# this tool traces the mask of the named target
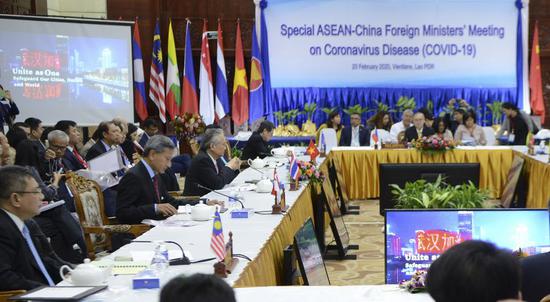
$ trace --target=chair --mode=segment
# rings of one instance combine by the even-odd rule
[[[322,129],[319,135],[319,137],[324,137],[326,150],[325,151],[326,154],[328,154],[332,148],[337,147],[338,145],[337,137],[336,132],[333,128],[325,128],[323,129]]]
[[[482,127],[483,130],[486,138],[487,144],[485,145],[489,146],[493,146],[496,145],[496,136],[493,128],[491,127]]]
[[[8,299],[11,297],[22,294],[26,292],[25,290],[12,290],[8,291],[0,291],[0,302],[6,302],[10,301]]]
[[[111,235],[114,233],[124,233],[131,234],[137,237],[150,229],[150,226],[142,224],[133,225],[125,224],[118,224],[114,219],[110,219],[105,215],[103,195],[99,186],[95,181],[87,179],[72,172],[67,173],[67,184],[74,198],[75,206],[80,223],[83,230],[89,258],[94,259],[97,250],[111,250]]]

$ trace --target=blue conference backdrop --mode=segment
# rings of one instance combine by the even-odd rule
[[[414,97],[418,107],[425,106],[430,100],[434,107],[434,113],[438,113],[450,98],[464,98],[484,116],[487,103],[499,100],[517,102],[518,80],[517,76],[518,10],[515,0],[490,0],[468,1],[446,0],[400,0],[388,1],[366,0],[269,0],[265,13],[269,43],[269,54],[273,103],[273,111],[284,111],[296,108],[302,109],[305,103],[316,102],[319,107],[337,107],[344,108],[357,104],[374,109],[378,101],[394,107],[401,96]],[[319,110],[313,119],[318,123],[324,121],[326,115]]]

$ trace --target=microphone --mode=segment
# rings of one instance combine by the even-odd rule
[[[167,241],[161,240],[161,242],[166,243],[170,243],[175,245],[179,248],[182,253],[182,257],[170,260],[169,258],[169,265],[175,266],[176,265],[187,265],[191,264],[190,260],[187,258],[181,245],[174,241]],[[154,243],[157,241],[139,240],[132,240],[132,242],[141,243]]]
[[[241,206],[242,209],[246,208],[245,207],[242,201],[238,198],[225,194],[213,189],[207,187],[200,184],[196,183],[196,186],[199,188],[204,189],[209,191],[220,195],[226,197],[230,198],[239,202]]]

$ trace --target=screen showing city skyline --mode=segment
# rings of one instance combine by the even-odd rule
[[[403,280],[408,280],[416,270],[427,270],[432,262],[449,248],[461,242],[471,239],[489,241],[502,248],[514,251],[521,249],[522,253],[530,255],[548,251],[550,243],[550,235],[549,212],[545,210],[514,209],[514,210],[390,210],[386,211],[386,284],[396,284]]]

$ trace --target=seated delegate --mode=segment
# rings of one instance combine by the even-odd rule
[[[209,193],[209,190],[199,187],[199,185],[215,190],[221,189],[228,184],[238,175],[241,162],[238,158],[232,158],[226,165],[219,159],[225,154],[226,146],[226,139],[221,129],[208,129],[205,133],[201,142],[200,151],[193,159],[185,180],[185,184],[183,194],[185,196],[201,196]]]
[[[139,223],[145,219],[163,219],[177,213],[177,208],[182,202],[177,200],[168,194],[166,187],[159,174],[164,172],[169,166],[176,147],[168,137],[156,135],[149,139],[144,149],[143,158],[133,167],[127,172],[118,185],[117,204],[116,212],[118,220],[122,223],[127,223],[132,224]],[[191,201],[187,203],[195,204],[199,201]],[[217,203],[215,200],[210,203]]]
[[[242,157],[243,160],[254,159],[258,157],[263,158],[271,155],[268,143],[271,139],[273,137],[274,125],[271,121],[262,121],[257,131],[254,131],[243,150]]]

